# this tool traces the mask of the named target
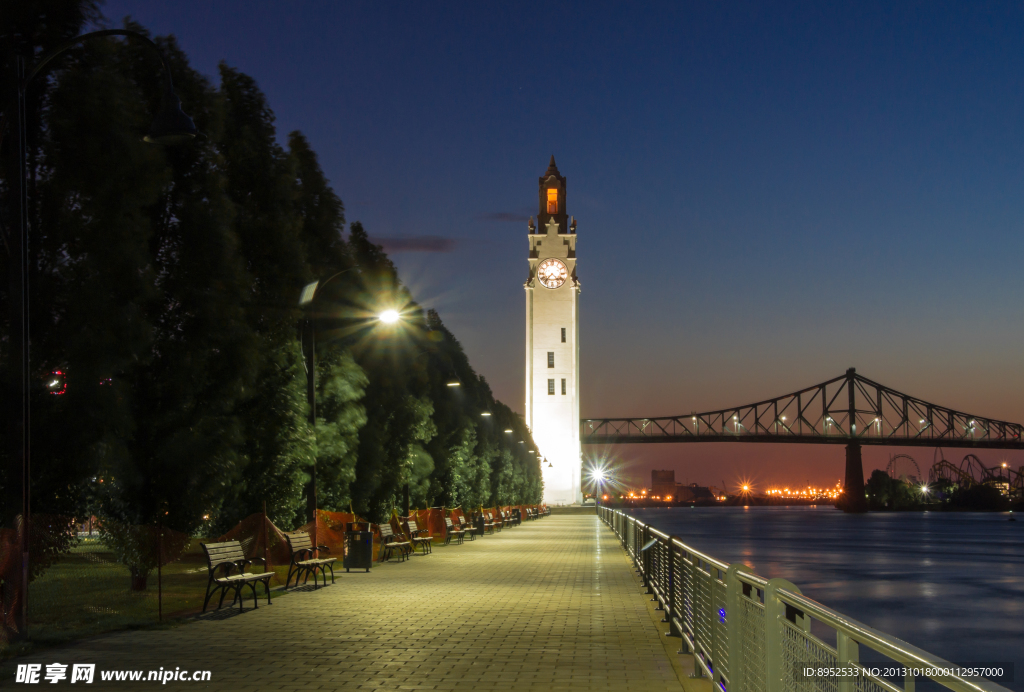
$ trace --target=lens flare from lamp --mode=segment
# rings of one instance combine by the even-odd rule
[[[379,316],[380,321],[386,324],[392,324],[398,321],[400,318],[398,311],[391,309],[382,312]]]

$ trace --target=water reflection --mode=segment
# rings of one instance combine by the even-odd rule
[[[1018,691],[1024,688],[1024,522],[1008,522],[1005,515],[993,513],[897,513],[848,515],[829,507],[704,508],[634,510],[642,520],[725,562],[743,562],[765,578],[783,577],[798,585],[804,594],[837,610],[955,663],[1015,662],[1016,682],[1003,684]]]

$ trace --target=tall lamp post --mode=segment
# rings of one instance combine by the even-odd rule
[[[304,362],[307,378],[308,421],[315,436],[316,414],[316,380],[315,329],[314,320],[307,314],[300,324],[300,332],[302,336]],[[299,302],[300,306],[312,304],[323,288],[334,279],[357,268],[351,267],[334,274],[324,281],[314,281],[303,288]],[[314,457],[309,488],[307,495],[307,521],[314,521],[317,504],[317,490],[316,461]]]
[[[27,174],[25,159],[27,150],[26,94],[31,82],[49,62],[72,47],[90,39],[109,36],[123,36],[138,39],[153,49],[160,59],[164,74],[164,90],[159,111],[144,139],[149,143],[174,144],[191,140],[197,133],[194,121],[181,110],[181,103],[174,90],[171,74],[163,54],[152,40],[137,31],[115,29],[87,33],[68,40],[47,53],[27,73],[24,58],[19,54],[15,59],[15,94],[12,100],[16,166],[11,192],[15,199],[14,208],[18,231],[13,237],[10,257],[11,341],[19,346],[20,379],[19,385],[20,420],[13,436],[19,443],[12,463],[20,465],[21,511],[20,541],[22,557],[19,584],[20,606],[15,614],[16,637],[23,638],[27,635],[27,595],[29,576],[29,534],[31,510],[30,472],[31,468],[30,342],[29,319],[29,274],[30,260],[28,231]],[[5,132],[10,106],[0,124],[0,147]],[[17,466],[12,471],[11,478],[19,476]]]

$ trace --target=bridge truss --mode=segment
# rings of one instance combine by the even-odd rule
[[[727,442],[843,444],[1011,449],[1024,449],[1024,426],[970,414],[934,404],[902,393],[859,375],[852,368],[844,375],[790,394],[738,407],[672,417],[588,419],[581,421],[581,440],[583,444]]]

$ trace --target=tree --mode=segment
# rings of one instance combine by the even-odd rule
[[[250,387],[255,336],[245,325],[243,307],[248,278],[237,254],[232,205],[224,193],[213,137],[179,149],[155,148],[140,141],[161,96],[160,63],[152,52],[132,43],[101,41],[82,47],[55,73],[40,151],[40,181],[34,200],[40,211],[36,229],[38,280],[33,306],[38,377],[58,369],[66,373],[66,392],[36,410],[34,429],[47,429],[47,419],[73,434],[53,436],[35,449],[41,476],[72,464],[104,481],[93,485],[100,512],[125,525],[153,525],[159,521],[190,534],[218,504],[239,470],[237,449],[242,435],[235,409]],[[217,102],[207,82],[193,71],[172,40],[159,41],[179,89],[201,131],[216,132]]]

